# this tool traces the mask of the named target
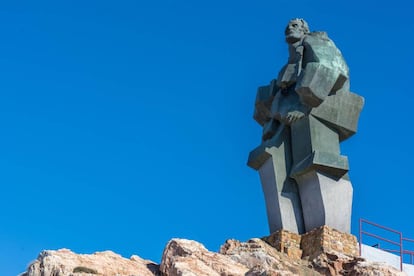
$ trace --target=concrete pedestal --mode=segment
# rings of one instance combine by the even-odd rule
[[[306,232],[318,227],[325,225],[346,233],[350,233],[353,188],[351,182],[347,179],[347,175],[339,179],[336,179],[316,171],[310,171],[308,172],[296,177],[301,201],[305,227]]]
[[[297,185],[294,179],[289,176],[291,169],[292,163],[291,140],[290,129],[284,126],[279,126],[277,134],[271,139],[267,141],[250,153],[248,164],[259,172],[266,204],[267,215],[269,224],[270,233],[283,229],[296,233],[304,233],[304,228],[302,210]]]
[[[286,178],[286,171],[279,167],[282,164],[278,164],[279,168],[274,165],[276,160],[281,161],[277,157],[280,152],[276,147],[269,150],[271,153],[271,157],[260,167],[259,172],[265,199],[270,233],[283,229],[296,233],[303,233],[304,231],[301,206],[296,186],[296,184],[293,179]]]

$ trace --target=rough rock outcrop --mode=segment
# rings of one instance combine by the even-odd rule
[[[99,275],[111,275],[128,276],[132,275],[147,276],[151,276],[158,275],[158,265],[151,261],[143,259],[135,255],[131,256],[131,258],[127,259],[111,251],[98,252],[93,254],[77,254],[67,249],[62,249],[58,250],[47,250],[40,253],[37,259],[30,264],[26,272],[20,275],[23,276],[74,276]]]
[[[214,276],[235,275],[233,276],[244,275],[248,271],[247,267],[222,254],[210,252],[201,244],[194,241],[182,239],[172,239],[167,245],[164,251],[160,268],[162,275],[188,275],[201,276],[208,275]]]
[[[251,276],[302,275],[306,276],[319,275],[375,275],[381,276],[396,275],[407,275],[394,268],[383,263],[373,263],[359,257],[355,249],[356,243],[355,238],[328,227],[322,227],[301,236],[285,231],[273,233],[271,236],[260,239],[255,238],[245,242],[232,239],[226,241],[221,247],[219,253],[211,252],[198,242],[184,239],[172,239],[165,248],[162,256],[162,260],[159,266],[153,262],[136,256],[126,259],[110,251],[100,252],[91,255],[81,254],[76,254],[67,249],[43,251],[35,261],[30,264],[27,271],[21,276],[93,276],[97,275],[114,276],[152,276],[157,275],[168,276]]]
[[[370,262],[365,260],[364,258],[348,256],[337,252],[332,252],[330,253],[324,253],[318,256],[310,262],[310,266],[316,271],[322,275],[364,275],[368,276],[372,275],[385,276],[398,275],[403,276],[407,274],[383,263]]]

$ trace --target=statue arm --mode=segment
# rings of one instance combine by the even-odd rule
[[[259,87],[256,96],[254,115],[254,119],[262,126],[264,126],[266,122],[270,121],[272,119],[271,108],[273,100],[276,95],[280,89],[277,84],[277,80],[272,80],[270,84],[265,86]]]

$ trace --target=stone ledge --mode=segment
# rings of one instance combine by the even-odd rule
[[[301,243],[301,236],[298,234],[290,232],[286,230],[281,230],[273,233],[267,237],[263,237],[262,240],[269,244],[277,250],[288,255],[290,258],[297,259],[302,259],[302,251],[300,247]]]
[[[352,257],[359,257],[359,251],[356,237],[350,234],[341,232],[328,226],[322,226],[302,235],[290,232],[286,230],[280,230],[273,233],[269,236],[261,238],[262,240],[269,244],[277,250],[288,255],[290,258],[297,259],[309,259],[311,260],[323,254],[332,253],[332,252],[341,254]]]

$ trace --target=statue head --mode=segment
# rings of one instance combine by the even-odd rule
[[[288,44],[292,44],[300,40],[307,34],[310,32],[309,27],[307,23],[304,19],[299,18],[295,18],[290,20],[285,30],[285,37],[286,41]]]

